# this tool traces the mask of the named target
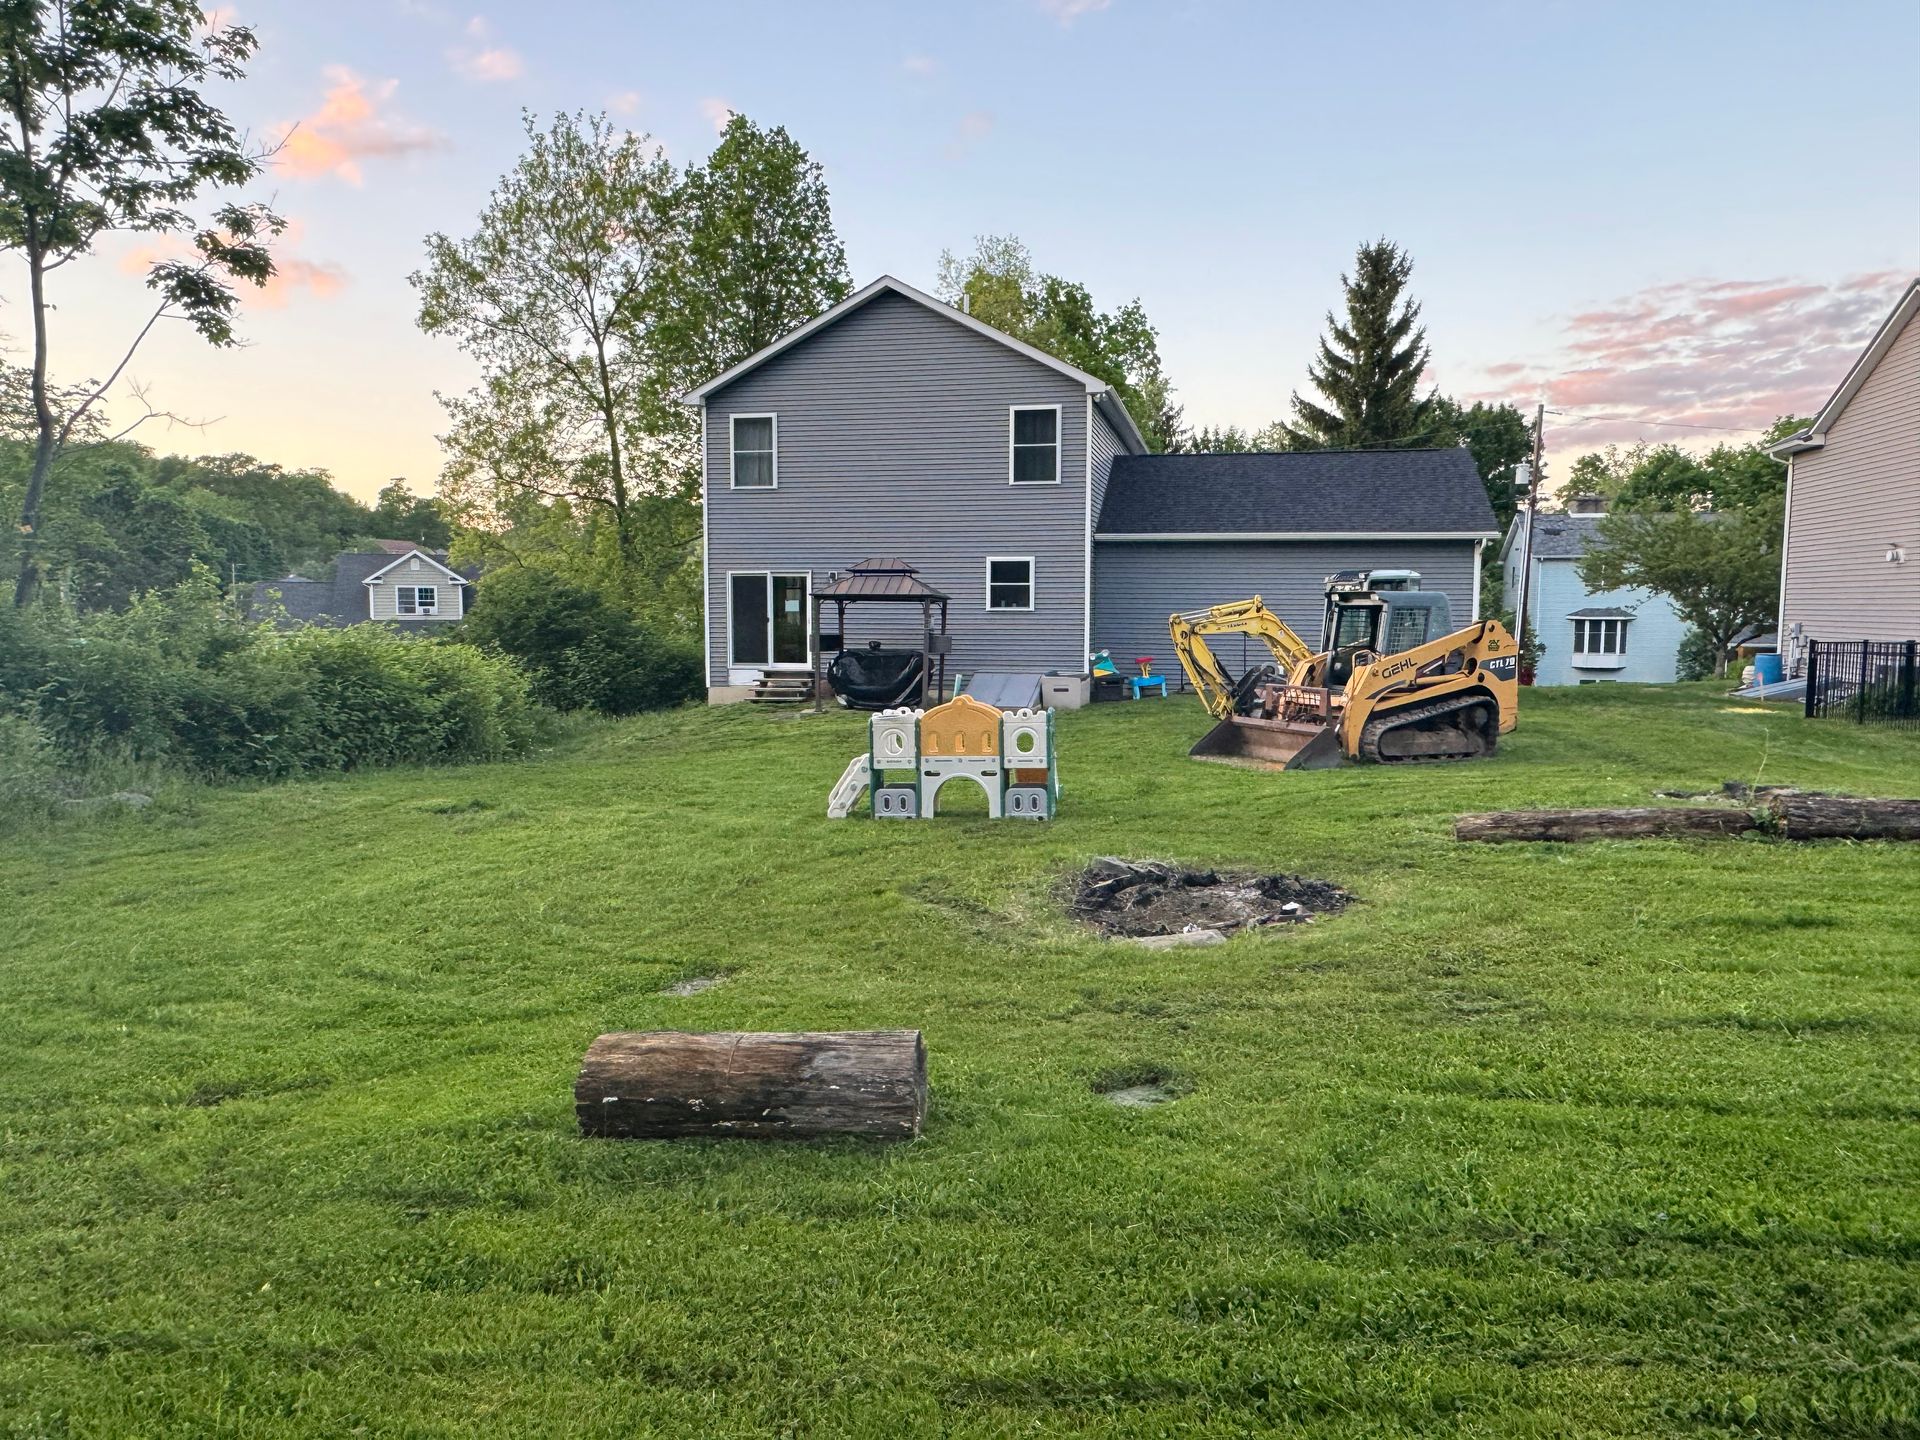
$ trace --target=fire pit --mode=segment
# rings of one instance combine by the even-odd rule
[[[1094,861],[1075,879],[1070,907],[1074,916],[1106,935],[1118,938],[1224,935],[1255,926],[1310,923],[1317,915],[1336,914],[1354,900],[1346,889],[1326,881],[1297,875],[1186,869],[1160,862],[1104,857]]]

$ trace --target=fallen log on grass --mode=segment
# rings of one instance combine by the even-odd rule
[[[1513,811],[1457,816],[1455,830],[1457,840],[1488,842],[1537,841],[1571,842],[1612,839],[1724,837],[1762,829],[1795,841],[1830,839],[1920,841],[1920,800],[1859,798],[1783,789],[1767,797],[1764,809],[1689,806]]]
[[[1788,839],[1799,840],[1842,838],[1865,840],[1882,839],[1911,841],[1920,840],[1920,800],[1856,798],[1801,792],[1775,794],[1767,804],[1777,830]]]
[[[1746,810],[1723,807],[1678,806],[1610,809],[1556,809],[1469,814],[1456,817],[1456,840],[1481,842],[1544,841],[1572,842],[1607,839],[1732,836],[1758,827],[1754,816]]]
[[[922,1033],[914,1029],[859,1032],[746,1033],[619,1032],[600,1035],[588,1049],[575,1086],[576,1112],[584,1136],[620,1138],[732,1137],[808,1139],[837,1134],[908,1140],[919,1134],[926,1106],[926,1056]]]

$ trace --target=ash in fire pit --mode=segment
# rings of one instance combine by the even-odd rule
[[[1091,863],[1075,881],[1071,909],[1077,917],[1109,936],[1131,938],[1174,936],[1212,931],[1223,935],[1254,926],[1311,922],[1315,915],[1338,913],[1354,899],[1347,890],[1325,881],[1295,875],[1184,869],[1159,862],[1104,857]]]

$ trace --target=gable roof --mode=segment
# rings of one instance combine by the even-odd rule
[[[389,563],[380,566],[364,576],[361,583],[366,584],[378,583],[386,574],[415,555],[440,571],[454,584],[464,585],[470,582],[423,548],[413,547],[404,553],[396,555]],[[384,550],[381,554],[392,554]]]
[[[1094,538],[1102,540],[1173,539],[1437,538],[1486,539],[1498,535],[1495,517],[1471,454],[1463,448],[1139,455],[1115,458]]]
[[[1920,307],[1920,279],[1915,279],[1907,288],[1871,341],[1849,370],[1840,385],[1818,413],[1811,425],[1769,447],[1768,453],[1778,460],[1824,446],[1828,430],[1855,396]]]
[[[1135,453],[1144,453],[1148,447],[1111,384],[1003,331],[890,275],[883,275],[845,299],[726,370],[682,395],[683,404],[701,405],[709,396],[883,295],[897,295],[1016,352],[1082,384],[1123,441]]]

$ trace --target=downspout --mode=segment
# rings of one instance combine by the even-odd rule
[[[706,399],[702,396],[700,416],[701,511],[702,523],[702,578],[703,666],[706,686],[711,688],[713,684],[711,610],[711,575],[708,519],[709,509],[708,464],[708,409]]]
[[[1470,623],[1479,623],[1481,612],[1481,596],[1483,577],[1483,552],[1486,541],[1482,538],[1474,541],[1473,600]]]
[[[1084,669],[1090,673],[1092,628],[1091,617],[1093,594],[1093,535],[1094,523],[1092,483],[1093,456],[1094,396],[1089,391],[1086,398],[1086,422],[1083,448],[1085,463],[1085,519],[1083,535],[1084,562],[1083,585],[1083,633],[1080,659],[1072,669],[1076,674]]]
[[[1789,664],[1789,676],[1800,658],[1796,655],[1788,657],[1786,650],[1788,640],[1786,610],[1787,587],[1791,532],[1791,518],[1793,494],[1793,458],[1790,454],[1783,462],[1787,471],[1784,497],[1781,566],[1775,629],[1776,649]]]

